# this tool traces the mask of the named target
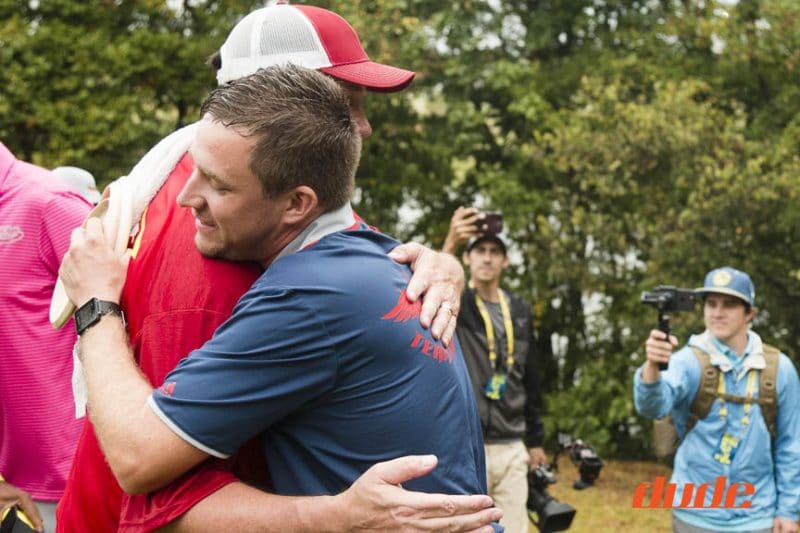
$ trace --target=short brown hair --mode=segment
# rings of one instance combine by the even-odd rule
[[[292,65],[268,67],[246,77],[232,81],[213,90],[202,105],[201,114],[210,116],[214,121],[235,129],[242,135],[258,137],[248,162],[249,167],[259,179],[267,196],[274,196],[301,185],[309,186],[316,192],[320,207],[325,211],[341,207],[350,199],[361,150],[361,141],[356,124],[351,115],[348,96],[336,82],[320,72]]]

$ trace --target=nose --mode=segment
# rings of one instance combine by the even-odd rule
[[[180,207],[192,207],[197,208],[200,202],[200,197],[196,193],[198,178],[198,172],[195,168],[177,197],[177,202]]]
[[[370,123],[362,106],[351,110],[354,121],[355,120],[359,134],[362,139],[366,139],[370,137],[372,133],[372,128]]]

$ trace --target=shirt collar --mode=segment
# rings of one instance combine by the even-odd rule
[[[276,260],[301,250],[312,245],[327,235],[336,232],[352,228],[357,224],[350,204],[349,202],[337,209],[324,213],[317,218],[300,233],[286,246],[281,251],[275,259]]]
[[[762,370],[767,366],[763,354],[763,343],[759,335],[752,330],[748,332],[748,340],[743,357],[741,359],[726,345],[717,339],[707,330],[699,335],[695,335],[690,338],[689,344],[697,347],[709,354],[711,364],[719,368],[724,373],[735,369],[737,376],[737,380],[742,378],[749,370],[754,369]]]
[[[4,144],[0,141],[0,187],[1,189],[8,175],[10,174],[12,166],[17,162],[16,158]]]

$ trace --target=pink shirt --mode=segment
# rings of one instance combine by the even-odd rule
[[[48,318],[50,300],[61,259],[68,249],[71,230],[82,223],[92,206],[46,170],[19,160],[0,142],[0,472],[8,482],[28,492],[35,500],[56,501],[61,497],[82,422],[75,419],[71,387],[72,349],[76,336],[72,320],[59,330],[53,330]]]

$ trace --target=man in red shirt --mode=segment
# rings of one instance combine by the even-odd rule
[[[132,498],[122,492],[106,463],[90,423],[86,422],[58,517],[58,531],[147,531],[168,525],[180,531],[252,530],[278,527],[283,530],[334,530],[407,528],[422,531],[446,527],[451,530],[472,530],[498,518],[486,496],[451,496],[408,493],[397,487],[403,481],[429,472],[435,465],[427,458],[405,458],[374,466],[347,491],[335,497],[293,498],[267,494],[238,481],[224,464],[207,462],[156,493]],[[140,220],[121,303],[128,321],[128,331],[139,366],[150,382],[157,385],[177,363],[180,356],[200,346],[227,317],[240,296],[260,273],[258,266],[203,258],[192,241],[196,230],[191,212],[177,207],[175,199],[194,168],[188,155],[184,155],[148,206]],[[363,138],[372,133],[362,105],[364,90],[394,91],[404,89],[412,80],[414,73],[369,61],[351,27],[339,16],[325,10],[304,6],[277,5],[250,13],[232,32],[221,51],[220,84],[245,75],[276,60],[277,49],[284,53],[288,33],[296,38],[298,31],[312,32],[308,39],[322,44],[310,65],[341,81],[350,94],[352,112]],[[459,266],[429,250],[409,244],[405,251],[421,271],[426,263],[435,265],[434,274],[447,280],[428,290],[421,320],[436,332],[450,338],[455,323],[447,306],[457,310],[462,274]],[[249,42],[252,33],[268,33],[255,51],[234,45]],[[419,294],[429,285],[424,279],[413,281],[408,291]],[[444,298],[444,312],[432,321],[433,311]]]

